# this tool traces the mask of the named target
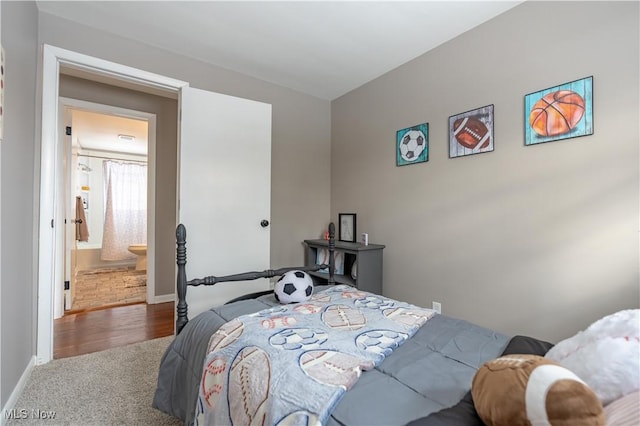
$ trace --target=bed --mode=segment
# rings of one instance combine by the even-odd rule
[[[462,320],[438,314],[430,310],[372,294],[363,295],[357,290],[335,285],[333,263],[335,227],[329,224],[329,265],[250,272],[222,277],[212,276],[188,280],[186,274],[186,229],[180,224],[177,230],[178,297],[176,330],[177,334],[161,360],[157,387],[153,402],[154,407],[189,424],[294,424],[363,425],[483,425],[474,407],[471,391],[472,381],[479,368],[488,361],[509,354],[527,354],[544,355],[554,345],[528,336],[508,336]],[[329,268],[328,284],[315,286],[313,303],[323,298],[330,300],[327,306],[335,303],[335,297],[348,297],[357,303],[390,304],[413,312],[420,311],[421,321],[407,337],[393,344],[392,350],[375,354],[374,362],[361,370],[355,380],[339,392],[329,396],[326,411],[319,414],[305,409],[291,410],[285,405],[300,401],[290,401],[295,390],[284,391],[285,409],[293,412],[291,416],[274,415],[270,417],[269,411],[275,397],[260,402],[260,414],[241,419],[231,417],[235,398],[230,390],[220,398],[216,393],[223,387],[232,387],[230,376],[210,378],[226,369],[216,364],[220,343],[235,332],[233,324],[240,319],[264,321],[263,316],[271,318],[275,312],[281,319],[283,311],[292,316],[296,305],[280,305],[271,291],[246,295],[204,312],[189,320],[185,294],[189,285],[213,285],[219,282],[242,281],[280,276],[291,270],[317,270]],[[283,372],[303,369],[302,355],[296,355],[301,367],[268,366],[269,378],[280,383],[290,379]],[[204,417],[202,405],[206,405],[212,394],[216,396],[214,408],[226,410],[222,421]],[[298,383],[297,394],[315,394],[312,386],[302,385],[291,378],[291,383]],[[251,383],[249,376],[247,388],[264,386],[260,379]],[[302,323],[293,326],[285,321],[280,328],[291,329],[300,328]],[[258,375],[266,368],[259,362],[253,374]],[[241,352],[235,348],[236,360],[242,356]],[[329,336],[340,333],[330,329]],[[236,364],[227,369],[229,376]]]

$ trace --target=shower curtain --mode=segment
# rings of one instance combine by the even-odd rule
[[[108,160],[103,162],[105,208],[103,237],[101,255],[101,259],[113,261],[131,259],[136,257],[128,251],[128,246],[132,244],[146,244],[147,196],[147,165]]]

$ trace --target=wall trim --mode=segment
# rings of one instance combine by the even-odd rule
[[[157,304],[161,303],[174,302],[176,301],[176,297],[175,293],[171,293],[173,294],[168,294],[156,296],[152,299],[147,299],[150,300],[146,303],[151,304]]]
[[[32,356],[30,360],[17,383],[15,387],[2,410],[2,414],[0,417],[0,426],[4,426],[9,419],[7,417],[7,412],[12,409],[17,408],[26,408],[31,409],[31,407],[16,407],[16,404],[19,398],[22,394],[35,365],[36,357]]]

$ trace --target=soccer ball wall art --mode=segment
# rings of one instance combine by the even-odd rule
[[[400,166],[424,162],[428,161],[429,148],[428,143],[428,123],[418,125],[397,131],[396,136],[396,165]]]

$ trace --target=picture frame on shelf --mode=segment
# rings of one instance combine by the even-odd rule
[[[345,242],[356,242],[356,213],[339,213],[338,228],[338,240]]]

